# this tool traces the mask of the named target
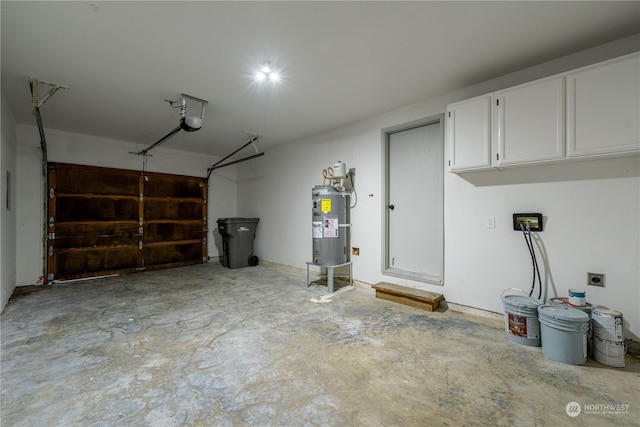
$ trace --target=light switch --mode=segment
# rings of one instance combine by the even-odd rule
[[[486,219],[485,224],[486,222],[486,228],[495,228],[495,216],[487,216]]]

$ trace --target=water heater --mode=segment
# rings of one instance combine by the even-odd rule
[[[343,264],[349,261],[349,216],[350,196],[341,189],[329,185],[315,186],[312,190],[312,211],[313,263],[317,265],[334,265]]]

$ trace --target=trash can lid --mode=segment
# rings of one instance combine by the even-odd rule
[[[220,218],[216,221],[219,223],[247,223],[247,222],[251,223],[255,223],[259,222],[259,218],[247,218],[237,217],[234,217],[230,218]]]

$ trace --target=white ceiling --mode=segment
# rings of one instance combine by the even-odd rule
[[[223,156],[246,142],[245,130],[259,134],[262,149],[296,140],[556,58],[636,33],[640,28],[640,2],[576,2],[439,2],[319,1],[285,2],[87,1],[59,2],[1,1],[1,63],[2,91],[19,123],[36,125],[31,112],[31,96],[26,76],[70,86],[70,90],[59,91],[41,107],[44,127],[140,143],[140,149],[153,143],[179,124],[179,114],[164,99],[179,99],[182,92],[208,101],[202,129],[193,133],[179,132],[164,147]],[[253,79],[254,69],[268,59],[284,78],[277,86],[257,84]]]

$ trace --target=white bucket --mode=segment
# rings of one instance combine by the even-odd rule
[[[625,357],[626,349],[624,343],[622,342],[606,340],[599,337],[594,337],[594,354],[593,356],[595,360],[605,365],[613,367],[625,367]]]
[[[584,290],[573,289],[569,289],[568,293],[569,295],[569,302],[571,305],[578,306],[584,306],[586,303],[586,294]]]
[[[598,337],[605,340],[621,342],[624,338],[623,327],[623,320],[622,313],[617,311],[604,308],[594,308],[591,312],[591,323],[594,337]]]
[[[538,311],[541,333],[542,350],[546,357],[564,363],[579,365],[586,363],[587,357],[587,348],[589,325],[589,316],[582,311],[573,308],[550,304],[538,306]]]
[[[505,329],[507,338],[517,344],[529,346],[539,347],[541,343],[540,327],[537,309],[541,302],[534,298],[522,295],[504,295],[504,291],[502,297],[505,313]]]

